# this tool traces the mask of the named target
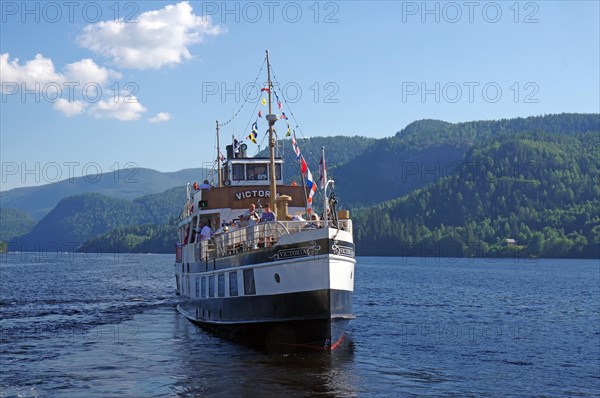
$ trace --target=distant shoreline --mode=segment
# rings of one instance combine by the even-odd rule
[[[357,254],[357,257],[380,258],[416,258],[433,259],[437,258],[444,259],[460,259],[483,260],[491,261],[500,259],[529,260],[558,260],[562,259],[567,260],[600,260],[600,256],[596,257],[547,257],[525,256],[512,255],[500,256],[451,256],[429,255],[365,255]],[[142,255],[172,255],[175,259],[175,253],[155,252],[112,252],[108,251],[98,252],[66,251],[0,251],[0,254],[6,254],[10,255],[19,254],[31,254],[40,257],[40,253],[48,253],[49,259],[60,258],[54,254],[82,255],[86,256],[105,255],[110,255],[126,257]]]

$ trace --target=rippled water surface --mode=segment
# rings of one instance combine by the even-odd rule
[[[355,396],[598,396],[600,392],[600,266],[598,260],[485,260],[481,259],[359,258],[356,271],[355,320],[350,325],[345,343],[333,353],[295,354],[274,354],[229,342],[197,328],[176,312],[172,271],[173,255],[104,255],[94,258],[79,254],[46,255],[20,253],[4,255],[0,264],[0,396],[104,397],[109,396]]]

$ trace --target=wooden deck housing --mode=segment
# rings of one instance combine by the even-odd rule
[[[209,210],[222,208],[241,209],[247,209],[250,204],[256,204],[259,200],[263,206],[270,201],[270,187],[266,185],[258,186],[232,186],[218,187],[207,190],[202,190],[201,200],[207,203],[202,209]],[[304,187],[300,186],[277,185],[277,193],[280,195],[288,195],[293,199],[289,204],[290,207],[305,207],[306,204],[305,199]],[[200,202],[194,205],[200,206]]]

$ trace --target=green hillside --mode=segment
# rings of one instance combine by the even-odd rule
[[[599,186],[600,128],[597,114],[584,118],[596,120],[595,124],[580,123],[571,129],[568,124],[554,130],[516,133],[505,131],[469,149],[457,172],[441,179],[436,183],[402,197],[358,212],[355,217],[357,251],[363,255],[470,255],[485,256],[512,255],[554,257],[599,257],[600,233],[600,190]],[[516,239],[516,246],[509,245],[506,239]],[[588,128],[596,130],[588,132],[575,131]]]
[[[114,229],[143,224],[152,224],[163,225],[178,217],[185,199],[185,187],[176,187],[159,194],[147,195],[132,201],[110,197],[96,193],[88,193],[65,198],[28,233],[14,240],[14,244],[20,251],[59,247],[63,250],[73,250],[92,237],[103,234]]]
[[[187,169],[176,172],[159,172],[155,170],[140,168],[132,168],[97,175],[67,179],[59,182],[33,187],[18,188],[6,191],[0,193],[0,207],[19,209],[27,213],[37,220],[41,219],[53,209],[63,198],[84,193],[98,193],[112,197],[131,200],[146,195],[154,193],[160,193],[170,188],[183,185],[203,178],[207,172],[203,169]]]
[[[108,232],[94,237],[86,241],[78,249],[78,251],[89,252],[132,253],[174,253],[177,233],[176,223],[173,221],[167,224],[148,224],[119,227]]]
[[[563,114],[523,118],[507,119],[496,121],[479,121],[454,124],[435,120],[423,120],[414,122],[391,138],[379,140],[361,154],[338,170],[335,174],[337,193],[344,205],[349,207],[368,206],[399,197],[456,172],[462,163],[469,149],[496,137],[526,132],[542,131],[559,134],[592,131],[598,131],[598,115]]]
[[[36,223],[34,219],[26,213],[18,209],[6,208],[0,208],[0,241],[7,242],[18,236],[25,234],[32,230]]]
[[[352,209],[358,255],[579,257],[599,258],[600,236],[600,114],[563,114],[492,121],[481,121],[455,124],[427,119],[412,123],[393,137],[377,140],[353,137],[312,138],[298,143],[316,178],[321,146],[327,147],[329,173],[335,180],[340,207]],[[174,222],[178,217],[185,199],[185,183],[179,187],[129,200],[91,193],[65,198],[29,232],[14,241],[18,250],[38,250],[51,243],[68,250],[83,245],[82,250],[150,252],[171,252],[176,240]],[[298,168],[289,140],[284,140],[285,161],[293,176]],[[186,177],[186,183],[202,179],[194,174]]]
[[[332,137],[322,137],[298,138],[297,143],[313,175],[318,174],[318,167],[322,154],[322,147],[326,147],[326,161],[329,173],[334,173],[344,165],[359,156],[366,150],[376,143],[376,139],[359,136],[334,136]],[[279,154],[284,160],[284,173],[285,181],[289,183],[293,180],[300,182],[300,170],[291,142],[291,137],[283,140],[278,140]],[[268,150],[263,150],[256,156],[265,157],[269,156]]]

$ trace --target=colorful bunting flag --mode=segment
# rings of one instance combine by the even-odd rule
[[[255,121],[252,126],[252,131],[249,135],[248,137],[254,144],[258,144],[257,143],[256,139],[258,131],[257,121]]]
[[[285,123],[287,124],[287,128],[286,137],[287,137],[291,136],[291,132],[289,123]]]
[[[303,156],[301,154],[301,173],[304,174],[308,171],[308,167],[306,162]]]
[[[313,179],[313,177],[309,169],[307,169],[307,186],[309,193],[308,191],[307,206],[307,213],[310,214],[312,210],[312,201],[315,191],[316,193],[317,188],[316,184]]]
[[[300,150],[297,144],[295,137],[295,132],[292,136],[292,144],[294,152],[298,160],[300,160],[301,155]]]
[[[283,119],[287,119],[287,115],[286,117],[285,112],[282,112],[281,117],[279,118]]]
[[[266,105],[267,102],[265,98],[261,98],[263,99],[261,101],[262,105]]]
[[[258,112],[258,116],[259,118],[262,117],[262,110],[259,110]]]

